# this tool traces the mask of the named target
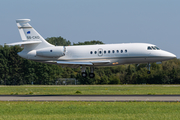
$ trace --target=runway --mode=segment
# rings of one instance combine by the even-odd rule
[[[0,95],[0,101],[93,101],[91,102],[96,101],[112,102],[116,102],[120,101],[122,102],[131,101],[141,101],[158,102],[179,102],[180,100],[180,95]]]

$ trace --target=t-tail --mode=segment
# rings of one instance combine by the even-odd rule
[[[23,42],[20,42],[8,44],[6,45],[15,45],[22,44],[24,46],[24,50],[27,51],[40,49],[49,47],[53,47],[55,45],[52,45],[45,40],[28,22],[31,20],[29,19],[17,19],[16,21],[17,25],[21,38]]]
[[[64,46],[60,46],[56,47],[53,45],[52,45],[45,40],[28,22],[31,20],[29,19],[20,19],[16,20],[16,22],[20,33],[21,39],[22,37],[22,42],[12,43],[6,45],[23,45],[24,48],[23,51],[19,52],[18,55],[24,58],[34,60],[41,60],[56,59],[65,55],[65,48]]]

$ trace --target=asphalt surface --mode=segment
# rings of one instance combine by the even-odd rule
[[[0,101],[103,101],[108,102],[123,101],[121,102],[130,101],[142,101],[159,102],[175,102],[180,101],[180,95],[0,95]]]

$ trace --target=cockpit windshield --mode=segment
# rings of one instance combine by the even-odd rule
[[[156,46],[154,47],[158,50],[159,50],[161,49]]]
[[[159,50],[161,49],[156,46],[149,46],[148,45],[147,50]]]
[[[147,49],[149,50],[153,50],[152,49],[149,45]]]
[[[155,46],[152,46],[152,49],[155,50],[156,50]]]

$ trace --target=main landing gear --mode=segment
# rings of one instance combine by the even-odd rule
[[[87,77],[87,73],[85,72],[86,68],[86,66],[82,66],[81,70],[82,74],[83,75],[81,76],[86,78]],[[90,71],[89,76],[90,78],[94,78],[95,76],[94,71],[94,67],[90,67]]]
[[[147,68],[148,69],[147,74],[151,74],[150,69],[150,63],[148,63]]]

